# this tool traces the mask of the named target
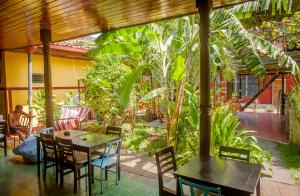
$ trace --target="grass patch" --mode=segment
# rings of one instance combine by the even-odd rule
[[[141,127],[136,127],[134,131],[125,134],[124,141],[124,145],[131,150],[138,152],[145,152],[149,155],[152,155],[163,148],[167,147],[166,130],[162,129],[147,128]]]
[[[289,145],[283,144],[279,144],[279,148],[281,156],[289,171],[292,177],[298,182],[300,182],[300,146],[291,144]]]

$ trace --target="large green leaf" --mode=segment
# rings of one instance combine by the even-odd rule
[[[153,98],[154,98],[164,93],[166,89],[165,87],[160,87],[162,88],[155,89],[148,93],[138,101],[140,102],[144,102],[152,99]]]
[[[134,83],[138,80],[140,76],[147,67],[147,65],[141,65],[139,66],[133,70],[126,76],[125,77],[121,83],[120,101],[122,106],[125,107],[127,107],[129,103],[129,98],[132,91],[132,89],[134,85]]]
[[[184,77],[186,73],[186,69],[185,60],[181,55],[178,55],[176,58],[175,62],[175,66],[173,74],[173,78],[175,81],[179,81]]]
[[[289,56],[280,49],[271,43],[266,40],[259,37],[255,35],[251,35],[252,39],[252,41],[257,49],[261,52],[278,61],[278,64],[280,68],[284,63],[286,67],[291,67],[291,69],[293,72],[294,73],[299,71],[299,68],[297,63]]]

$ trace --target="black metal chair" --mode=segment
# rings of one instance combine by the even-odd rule
[[[177,168],[176,162],[175,159],[175,155],[173,147],[168,147],[156,153],[155,154],[156,161],[158,173],[159,190],[159,194],[160,196],[169,195],[176,195],[177,191],[177,181],[175,178],[173,179],[168,183],[164,183],[163,179],[163,175],[167,172],[171,171],[175,171]]]
[[[6,157],[7,155],[7,122],[5,121],[0,121],[0,142],[4,144],[0,146],[0,147],[4,148],[4,153]]]
[[[249,162],[250,158],[250,151],[251,150],[238,148],[225,146],[220,146],[219,155],[220,158],[227,158],[239,160],[245,161]]]
[[[44,181],[46,178],[47,168],[54,167],[55,165],[55,169],[56,183],[58,183],[59,164],[58,154],[57,152],[56,143],[54,139],[54,135],[53,134],[49,134],[43,133],[41,131],[40,136],[41,141],[42,145],[43,155],[43,163],[44,167],[43,176]]]
[[[107,126],[106,131],[107,136],[108,134],[112,134],[117,135],[120,137],[122,136],[122,128],[121,127],[111,126]]]
[[[85,166],[87,165],[87,155],[84,153],[77,152],[73,149],[73,145],[72,140],[60,138],[57,137],[55,138],[58,149],[59,160],[60,168],[60,186],[62,189],[63,185],[63,181],[64,175],[66,175],[73,172],[74,176],[74,193],[78,192],[77,191],[77,180],[79,180],[83,177],[87,177],[87,171]],[[80,170],[81,168],[85,168],[85,175],[81,176],[80,174]],[[86,180],[86,184],[87,186],[87,182]]]

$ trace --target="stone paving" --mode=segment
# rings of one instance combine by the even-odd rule
[[[245,112],[240,112],[239,111],[238,116],[241,122],[240,128],[245,128],[248,130],[254,130],[255,132],[250,134],[260,137],[270,140],[277,141],[283,143],[288,143],[288,135],[286,131],[286,124],[285,117],[279,114],[273,113],[267,113]]]

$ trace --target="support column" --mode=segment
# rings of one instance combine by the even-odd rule
[[[200,150],[200,155],[205,156],[210,156],[211,127],[211,104],[210,95],[211,85],[210,81],[211,77],[210,54],[209,49],[209,37],[210,21],[209,17],[210,15],[211,5],[212,5],[210,0],[197,0],[196,5],[198,9],[200,17],[199,31],[200,41],[200,146],[199,144]]]
[[[239,77],[239,92],[238,90],[239,94],[239,100],[243,99],[242,98],[242,76],[241,75],[237,76]]]
[[[281,112],[280,110],[281,115],[284,115],[285,113],[285,91],[284,93],[285,85],[285,78],[283,73],[282,76],[282,83],[281,87],[282,85],[281,96]]]
[[[45,96],[45,100],[46,120],[46,126],[49,127],[53,127],[54,125],[53,109],[52,92],[52,80],[51,73],[50,54],[51,35],[51,31],[45,29],[41,29],[40,32],[40,38],[42,42],[43,46],[44,67],[44,80]]]
[[[227,99],[232,99],[233,87],[233,83],[231,81],[227,81]]]
[[[32,55],[33,53],[36,49],[36,47],[30,47],[26,49],[28,56],[28,102],[29,114],[32,115],[33,115],[32,106]],[[31,135],[32,127],[32,121],[30,121],[29,129],[27,135],[27,136]]]

